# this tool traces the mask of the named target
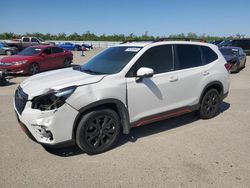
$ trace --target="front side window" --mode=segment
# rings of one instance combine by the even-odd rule
[[[131,77],[135,77],[136,75],[137,70],[142,67],[145,67],[150,68],[154,70],[154,74],[157,74],[172,71],[174,66],[173,67],[173,62],[172,45],[163,45],[159,46],[153,47],[146,51],[138,60],[128,73],[127,76]]]
[[[109,48],[101,53],[90,60],[85,64],[81,66],[81,70],[88,73],[93,74],[114,74],[120,72],[136,54],[140,51],[141,47],[133,47],[125,46],[127,47],[121,46],[119,47],[113,47]]]
[[[52,54],[51,53],[51,48],[47,48],[41,53],[44,53],[48,55]]]
[[[200,47],[197,45],[182,44],[178,44],[174,46],[176,47],[175,48],[177,57],[177,65],[176,69],[185,69],[190,68],[197,67],[202,65],[202,60],[201,56]]]
[[[26,48],[19,53],[18,55],[25,56],[32,56],[37,55],[41,52],[41,48],[40,48],[28,47],[30,48]]]
[[[38,40],[35,38],[31,38],[31,42],[35,42],[38,43]]]

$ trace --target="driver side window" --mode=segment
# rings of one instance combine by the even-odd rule
[[[48,55],[52,54],[51,53],[51,48],[48,48],[44,50],[43,53],[47,54]]]
[[[128,73],[127,72],[127,77],[136,77],[136,73],[139,68],[144,67],[150,68],[154,70],[154,74],[158,74],[168,72],[173,71],[174,67],[173,62],[173,54],[172,45],[163,45],[159,46],[153,47],[147,50],[137,61],[132,67]]]

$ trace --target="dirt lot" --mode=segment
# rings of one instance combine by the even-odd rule
[[[248,57],[247,67],[238,74],[232,74],[230,93],[221,107],[221,114],[212,120],[200,120],[191,114],[186,115],[133,129],[129,136],[122,136],[118,146],[112,150],[95,156],[88,156],[75,147],[46,150],[40,145],[33,142],[22,132],[16,120],[12,105],[12,98],[16,87],[26,77],[19,77],[11,80],[11,85],[0,88],[0,171],[0,187],[71,187],[186,187],[250,187],[250,91],[250,57]],[[74,53],[74,63],[83,62],[101,50],[95,48],[92,52],[87,52],[85,57],[81,57],[80,52]]]

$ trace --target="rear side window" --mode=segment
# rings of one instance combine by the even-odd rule
[[[23,42],[29,42],[30,41],[29,38],[23,38]]]
[[[218,55],[210,48],[206,46],[201,46],[202,51],[204,59],[204,64],[208,64],[218,59]]]
[[[151,68],[153,69],[155,74],[161,73],[168,72],[173,70],[173,63],[172,46],[170,45],[163,45],[159,46],[153,47],[148,50],[141,56],[137,62],[137,70],[142,67],[146,67]]]
[[[184,69],[191,68],[195,67],[200,66],[202,65],[202,61],[200,48],[198,45],[194,45],[178,44],[179,45],[175,45],[175,47],[177,58],[177,70],[180,69]]]
[[[52,48],[52,53],[61,53],[65,51],[61,48],[55,47]]]

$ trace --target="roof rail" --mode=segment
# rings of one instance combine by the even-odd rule
[[[137,39],[133,39],[131,40],[127,40],[120,43],[121,44],[129,43],[134,42],[154,42],[154,40],[143,40]]]
[[[168,37],[164,38],[160,38],[153,40],[143,40],[137,39],[127,40],[120,43],[121,44],[129,43],[134,42],[153,42],[151,43],[155,42],[168,41],[193,41],[204,42],[208,42],[204,39],[200,38],[173,38]]]
[[[154,40],[154,42],[167,41],[193,41],[206,42],[206,40],[205,39],[193,38],[171,38],[167,37],[169,38],[161,38]]]

